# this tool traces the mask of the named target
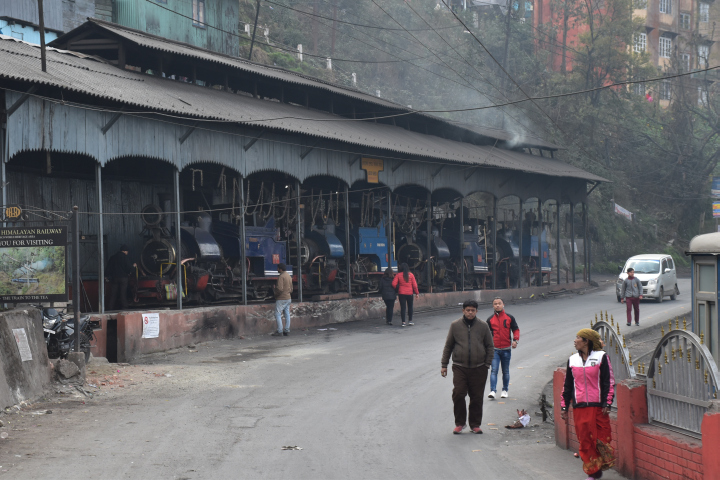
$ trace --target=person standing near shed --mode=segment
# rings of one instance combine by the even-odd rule
[[[119,303],[120,308],[124,310],[128,309],[127,293],[128,281],[128,277],[134,270],[137,266],[136,263],[130,263],[129,254],[129,247],[123,243],[117,252],[109,258],[106,270],[107,276],[105,280],[110,282],[110,296],[108,304],[108,310],[115,310]]]
[[[395,288],[393,286],[394,273],[392,267],[387,267],[380,281],[380,289],[381,295],[386,305],[386,325],[392,325],[392,320],[395,301],[397,296]]]
[[[634,268],[628,268],[626,272],[628,276],[624,281],[620,292],[621,296],[621,302],[626,303],[627,321],[627,326],[631,326],[632,322],[632,310],[634,310],[636,326],[639,326],[639,302],[642,298],[643,289],[641,281],[634,276]]]
[[[462,433],[467,420],[472,432],[476,434],[482,434],[483,399],[488,373],[494,354],[494,348],[492,334],[487,324],[476,318],[478,303],[472,300],[466,300],[463,305],[463,316],[451,323],[443,351],[441,363],[441,375],[446,378],[447,372],[447,366],[452,355],[453,388],[452,397],[454,407],[455,427],[452,433],[457,434]],[[469,408],[466,407],[465,397],[470,395]]]
[[[275,310],[275,314],[277,326],[277,331],[272,334],[272,336],[288,336],[290,331],[291,319],[290,314],[291,294],[293,290],[292,280],[291,276],[287,273],[287,266],[283,263],[278,263],[278,269],[279,275],[274,288],[274,293],[276,301]],[[282,315],[284,312],[286,323],[283,328]]]
[[[401,312],[402,327],[406,327],[406,306],[408,317],[408,325],[414,325],[413,320],[413,293],[417,299],[419,292],[416,280],[414,274],[409,271],[409,267],[407,263],[403,263],[400,267],[401,273],[395,276],[392,283],[393,288],[395,288],[399,297]]]
[[[488,397],[494,399],[496,395],[497,378],[500,367],[502,367],[503,381],[503,386],[501,398],[507,398],[510,380],[510,362],[512,349],[516,348],[519,342],[520,336],[520,330],[513,316],[505,312],[503,300],[499,297],[495,297],[493,304],[494,313],[487,319],[487,323],[493,335],[494,347],[494,357],[492,363],[490,379],[491,387],[491,391]]]

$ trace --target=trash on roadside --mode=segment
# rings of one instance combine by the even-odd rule
[[[530,422],[531,418],[527,412],[524,408],[523,410],[517,410],[518,417],[519,417],[517,421],[511,425],[506,425],[506,429],[518,429],[526,427]]]
[[[7,436],[9,436],[7,432],[0,432],[0,439],[5,439],[9,437]]]
[[[304,450],[300,447],[296,446],[284,446],[283,445],[282,450]]]

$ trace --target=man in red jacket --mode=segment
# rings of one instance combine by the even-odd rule
[[[487,323],[493,335],[494,344],[495,348],[492,362],[490,379],[491,387],[491,393],[487,396],[493,400],[496,396],[497,377],[500,365],[502,366],[503,378],[503,389],[501,394],[501,398],[507,398],[510,379],[510,368],[511,350],[517,347],[520,336],[520,331],[515,318],[504,311],[504,302],[500,297],[496,297],[493,301],[493,305],[494,313],[487,319]]]

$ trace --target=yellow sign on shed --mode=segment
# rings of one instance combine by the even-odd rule
[[[362,158],[361,163],[361,169],[365,170],[367,174],[367,183],[379,183],[379,172],[384,170],[384,161],[380,159]]]

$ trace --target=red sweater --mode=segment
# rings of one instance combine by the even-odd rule
[[[408,273],[409,278],[408,282],[404,280],[404,273],[399,273],[394,277],[392,285],[397,291],[399,295],[406,295],[419,294],[418,287],[414,276],[412,273]]]
[[[520,331],[513,316],[508,314],[503,310],[501,313],[494,312],[492,316],[487,319],[487,323],[493,335],[494,344],[496,350],[501,349],[508,349],[512,347],[512,340],[519,341],[520,335]]]

